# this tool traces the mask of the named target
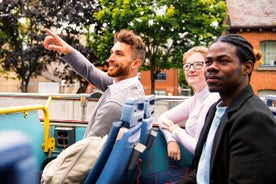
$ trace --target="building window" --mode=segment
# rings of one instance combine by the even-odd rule
[[[267,67],[272,66],[276,67],[276,41],[265,41],[261,42],[261,50],[263,53],[263,65],[261,66]]]
[[[166,90],[155,90],[155,95],[160,96],[166,96]]]
[[[166,80],[166,73],[165,72],[161,72],[157,74],[155,80]]]

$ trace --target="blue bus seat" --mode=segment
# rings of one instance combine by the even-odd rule
[[[112,150],[113,146],[115,143],[117,135],[121,127],[121,123],[115,122],[114,122],[112,127],[110,131],[107,139],[102,151],[94,165],[91,169],[85,181],[85,183],[96,183],[97,179],[101,172]]]
[[[19,131],[10,130],[8,131],[4,131],[0,132],[0,183],[3,184],[35,184],[39,181],[37,164],[33,154],[32,146],[32,142],[26,135]]]
[[[121,120],[124,126],[128,128],[133,127],[137,124],[138,121],[142,121],[143,116],[144,112],[144,99],[143,97],[139,97],[137,98],[128,98],[126,101],[122,111]]]
[[[114,184],[126,183],[125,181],[124,183],[125,175],[128,170],[132,170],[136,164],[136,162],[140,154],[144,151],[146,147],[138,142],[140,138],[141,128],[141,122],[140,122],[135,126],[131,128],[126,132],[125,132],[120,140],[116,141],[114,146],[105,166],[100,175],[99,178],[96,183],[99,184],[113,183]]]
[[[92,183],[95,184],[98,179],[106,163],[115,144],[116,140],[119,130],[123,127],[130,128],[134,128],[143,117],[143,115],[144,103],[143,98],[130,98],[132,99],[127,99],[123,108],[121,117],[121,121],[115,122],[114,122],[102,151],[93,167],[91,169],[85,181],[86,184]]]
[[[141,133],[141,137],[140,142],[146,146],[148,150],[151,146],[154,140],[157,135],[157,132],[152,129],[154,117],[154,113],[155,101],[154,95],[149,95],[145,97],[144,104],[144,115],[142,121]]]

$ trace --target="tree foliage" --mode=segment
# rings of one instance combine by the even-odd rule
[[[48,18],[48,23],[44,26],[50,28],[52,27],[60,31],[60,36],[68,43],[83,54],[90,62],[97,63],[98,59],[89,46],[91,42],[90,37],[91,26],[95,25],[95,21],[93,17],[94,12],[98,11],[99,7],[97,1],[83,0],[55,0],[51,1],[45,0],[41,1],[43,5],[47,10],[44,16]],[[60,60],[58,61],[65,65],[63,71],[58,68],[54,71],[54,75],[58,76],[68,82],[73,83],[77,80],[80,84],[80,88],[77,93],[84,93],[89,84],[88,81],[85,80],[80,76],[73,71],[69,65],[64,62]]]
[[[28,90],[27,86],[31,77],[35,77],[41,75],[42,71],[47,70],[47,64],[53,61],[57,61],[58,54],[53,52],[47,51],[43,48],[43,42],[45,35],[43,31],[45,27],[50,28],[54,28],[58,31],[60,31],[64,40],[73,45],[85,55],[92,62],[97,60],[97,59],[93,52],[81,42],[80,34],[81,35],[89,34],[90,26],[95,22],[92,15],[97,8],[97,4],[88,0],[83,0],[79,1],[75,0],[2,0],[0,4],[0,58],[1,56],[0,63],[3,69],[7,71],[14,71],[19,79],[21,79],[21,92],[27,92]],[[77,78],[82,83],[81,85],[85,89],[88,84],[87,81],[80,80],[81,77],[72,72],[68,66],[65,66],[63,71],[56,70],[54,74],[66,80],[71,81]],[[82,88],[80,92],[84,92]]]
[[[21,79],[21,92],[27,92],[27,88],[29,81],[32,76],[36,76],[42,73],[41,71],[45,70],[45,65],[41,57],[45,52],[42,46],[41,42],[42,38],[41,33],[39,29],[40,26],[36,20],[37,13],[31,5],[31,8],[29,2],[25,3],[19,0],[17,1],[2,1],[0,5],[0,47],[1,45],[0,56],[1,58],[0,63],[3,69],[10,71],[15,71],[19,79]]]
[[[101,10],[95,14],[98,24],[102,26],[100,30],[94,32],[93,36],[94,40],[93,48],[101,60],[105,60],[106,53],[110,48],[113,38],[113,33],[122,29],[133,29],[137,34],[141,35],[147,47],[147,59],[143,66],[143,70],[150,70],[151,74],[151,93],[155,92],[155,76],[163,69],[168,69],[174,67],[182,67],[182,54],[190,48],[196,45],[208,45],[216,36],[220,35],[223,29],[223,21],[226,14],[226,8],[225,1],[221,0],[176,0],[172,1],[166,0],[135,0],[134,2],[129,0],[100,0]]]
[[[143,70],[150,70],[151,74],[152,93],[154,93],[155,87],[155,77],[161,70],[176,67],[181,67],[182,54],[191,47],[197,45],[207,45],[217,36],[222,33],[226,8],[224,0],[139,0],[132,1],[128,0],[50,0],[1,0],[0,5],[0,65],[6,70],[15,71],[22,82],[21,88],[23,92],[27,92],[28,83],[31,77],[35,77],[48,67],[45,66],[52,61],[57,61],[58,56],[55,52],[47,51],[41,46],[45,35],[42,29],[47,28],[55,28],[64,40],[79,50],[92,62],[100,61],[105,62],[113,41],[113,33],[123,29],[131,29],[141,36],[145,42],[147,49],[146,61],[143,66]],[[82,88],[82,93],[88,84],[77,75],[66,65],[62,71],[56,69],[55,74],[68,81],[72,81],[77,78],[81,83]]]

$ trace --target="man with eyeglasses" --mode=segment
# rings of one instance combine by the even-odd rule
[[[204,63],[207,52],[207,48],[202,46],[197,46],[192,48],[183,55],[183,67],[185,74],[186,79],[189,85],[194,89],[195,95],[173,108],[162,114],[158,119],[158,123],[161,130],[167,142],[167,151],[169,157],[175,160],[181,160],[181,155],[179,144],[183,146],[190,152],[194,154],[195,149],[198,138],[204,123],[205,117],[209,107],[219,99],[218,93],[210,93],[206,82],[204,76]],[[185,129],[180,128],[179,124],[183,123],[185,121]]]

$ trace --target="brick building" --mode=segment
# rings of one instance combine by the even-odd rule
[[[178,78],[179,69],[171,69],[167,70],[164,70],[158,74],[155,80],[155,94],[158,95],[167,95],[171,96],[171,95],[175,96],[179,95],[179,82]],[[144,87],[146,95],[150,94],[151,92],[151,86],[150,75],[150,71],[141,71],[140,74],[140,80]]]
[[[167,70],[164,70],[160,72],[157,76],[155,80],[155,94],[158,95],[163,95],[176,96],[180,94],[179,87],[179,81],[178,79],[179,69],[171,69]],[[141,82],[144,87],[145,93],[147,95],[151,94],[151,88],[150,71],[141,71],[138,76]],[[90,83],[88,93],[95,92],[93,91],[97,91],[93,85],[91,84]]]
[[[260,49],[263,53],[263,64],[256,63],[251,79],[251,83],[255,93],[256,94],[262,97],[268,94],[276,94],[276,13],[275,9],[276,5],[276,0],[244,0],[240,1],[234,0],[226,0],[227,7],[228,11],[228,18],[226,21],[230,26],[229,32],[239,34],[246,38],[252,44],[255,49]]]

